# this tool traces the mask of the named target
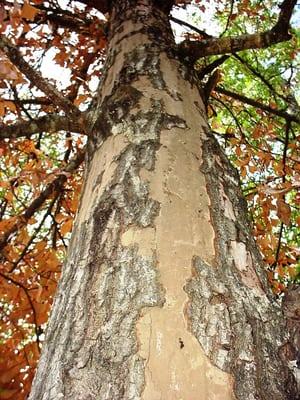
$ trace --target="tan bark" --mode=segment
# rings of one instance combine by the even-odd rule
[[[89,125],[90,135],[85,183],[67,262],[65,266],[49,324],[46,341],[31,395],[30,400],[83,399],[119,400],[124,399],[163,400],[292,399],[296,391],[292,376],[278,354],[278,349],[286,339],[279,309],[271,302],[258,253],[251,239],[238,186],[238,179],[208,130],[202,101],[193,77],[174,56],[173,41],[166,14],[150,0],[116,1],[111,20],[108,58],[98,103]]]

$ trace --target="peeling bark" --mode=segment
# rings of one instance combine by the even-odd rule
[[[199,257],[194,258],[194,276],[185,288],[190,297],[189,313],[191,321],[191,328],[207,354],[217,366],[226,371],[230,371],[235,376],[234,391],[237,399],[295,399],[297,391],[296,385],[279,354],[279,347],[289,339],[281,310],[273,300],[267,284],[260,255],[253,240],[247,218],[246,205],[242,198],[238,176],[236,172],[226,159],[215,139],[211,136],[203,144],[204,162],[201,167],[206,176],[207,186],[211,201],[211,217],[216,235],[215,241],[216,257],[212,265],[208,265]],[[277,379],[273,379],[275,370]]]
[[[148,0],[115,1],[110,24],[110,42],[106,69],[94,114],[90,115],[88,153],[84,188],[69,251],[68,261],[64,267],[47,332],[47,336],[30,398],[37,400],[76,399],[127,400],[269,399],[283,400],[296,399],[295,380],[278,354],[278,348],[288,339],[284,332],[282,316],[278,307],[271,301],[258,252],[251,238],[235,174],[206,127],[204,107],[197,87],[188,71],[174,56],[172,35],[162,3]]]

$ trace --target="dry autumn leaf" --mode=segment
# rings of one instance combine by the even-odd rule
[[[18,393],[19,389],[9,389],[1,388],[1,385],[0,388],[0,400],[13,400],[15,395]]]
[[[10,62],[7,61],[0,57],[0,79],[14,80],[18,80],[20,79],[20,75],[19,74]]]
[[[291,210],[290,206],[285,202],[284,198],[280,197],[277,201],[277,214],[280,219],[285,225],[289,225],[290,224]]]
[[[21,11],[21,17],[30,20],[34,20],[35,17],[38,12],[39,14],[39,9],[38,9],[34,7],[28,3],[25,3],[22,8]]]
[[[72,230],[73,220],[74,219],[68,219],[67,221],[63,223],[60,229],[62,235],[66,235],[68,233]]]

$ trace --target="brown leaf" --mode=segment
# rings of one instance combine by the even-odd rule
[[[11,63],[6,60],[2,58],[1,60],[0,58],[0,78],[3,79],[13,80],[17,80],[19,79],[19,75],[17,72],[15,68]]]
[[[36,15],[39,11],[38,9],[34,7],[27,3],[25,3],[22,8],[21,13],[22,18],[24,18],[30,20],[34,20],[34,19]]]
[[[60,229],[62,235],[64,235],[70,232],[72,228],[73,223],[73,219],[70,219],[68,220],[62,224],[62,225]]]
[[[4,372],[1,372],[0,380],[1,384],[9,383],[20,371],[20,370],[22,367],[22,365],[17,365],[13,367],[8,369]],[[0,397],[1,399],[1,395]]]
[[[38,326],[39,325],[41,325],[47,322],[48,320],[49,303],[35,303],[36,318]]]
[[[291,210],[290,206],[285,202],[284,198],[280,197],[277,201],[277,214],[280,219],[284,224],[288,225],[290,224]]]
[[[0,394],[0,399],[3,400],[13,399],[14,397],[14,395],[18,393],[20,389],[1,389]]]

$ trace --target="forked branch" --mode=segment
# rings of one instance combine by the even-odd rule
[[[182,58],[186,58],[189,62],[193,63],[202,57],[221,54],[234,53],[242,50],[253,49],[262,49],[281,42],[289,40],[292,37],[289,31],[291,15],[298,0],[284,0],[280,7],[281,11],[280,11],[278,20],[275,26],[271,29],[264,32],[252,34],[248,34],[232,37],[225,37],[215,38],[198,41],[184,40],[179,46],[179,52]]]
[[[82,114],[77,107],[68,99],[59,92],[50,82],[43,78],[41,74],[32,67],[26,62],[18,48],[11,43],[10,40],[3,35],[0,35],[0,49],[8,58],[27,78],[30,82],[47,95],[47,96],[53,103],[55,105],[62,109],[68,116],[74,117],[78,117]]]

